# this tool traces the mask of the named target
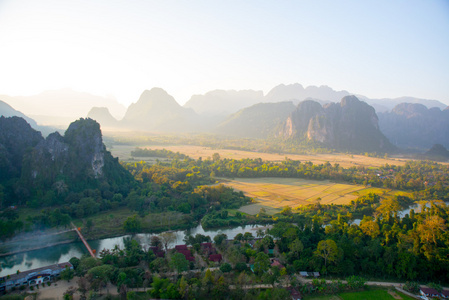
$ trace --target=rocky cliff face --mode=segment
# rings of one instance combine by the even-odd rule
[[[441,110],[438,108],[428,108],[421,104],[411,103],[403,103],[398,105],[390,112],[379,114],[379,125],[381,130],[389,139],[393,143],[399,147],[404,148],[418,149],[422,150],[431,148],[435,144],[441,144],[448,149],[449,145],[449,109]]]
[[[290,116],[285,123],[280,135],[287,138],[295,138],[312,140],[323,144],[328,147],[340,150],[358,151],[362,152],[369,151],[376,151],[381,152],[390,151],[394,148],[380,131],[378,124],[378,119],[374,109],[354,96],[347,96],[342,99],[340,103],[333,103],[327,104],[323,107],[317,102],[311,100],[307,100],[300,103],[297,108]]]
[[[91,119],[81,119],[72,123],[71,123],[65,134],[64,139],[69,146],[70,151],[69,154],[71,158],[76,160],[76,163],[82,165],[91,170],[92,174],[96,179],[103,175],[104,157],[106,149],[102,141],[102,136],[99,124]]]
[[[317,102],[310,100],[306,100],[299,103],[295,111],[288,117],[282,132],[281,135],[285,137],[304,137],[308,130],[310,119],[315,117],[323,112],[322,106]]]
[[[110,184],[116,184],[130,180],[131,176],[105,148],[103,142],[99,124],[95,121],[91,119],[80,119],[70,124],[63,137],[56,132],[48,136],[45,140],[41,140],[33,149],[23,156],[24,165],[21,178],[22,182],[31,187],[54,187],[55,184],[63,185],[75,189],[98,186],[102,182],[107,182]]]

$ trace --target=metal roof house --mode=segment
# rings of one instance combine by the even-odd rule
[[[425,288],[421,287],[420,289],[420,293],[421,293],[423,299],[433,299],[435,297],[439,297],[440,295],[437,290],[436,290],[432,288]]]
[[[73,269],[72,263],[66,262],[64,263],[56,264],[48,266],[8,275],[0,278],[0,291],[8,290],[14,287],[18,287],[24,285],[30,286],[39,284],[45,282],[49,281],[60,274],[67,267]]]

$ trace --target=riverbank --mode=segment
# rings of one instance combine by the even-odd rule
[[[50,232],[42,231],[35,233],[29,237],[30,233],[25,235],[16,237],[10,240],[4,241],[0,243],[0,257],[46,248],[51,247],[58,245],[76,242],[78,238],[76,234],[73,230],[66,230],[56,233],[51,229]]]
[[[65,241],[51,244],[43,246],[34,247],[34,248],[21,249],[16,251],[5,253],[0,253],[0,257],[8,256],[11,255],[18,254],[31,251],[40,250],[42,249],[54,247],[60,245],[69,244],[77,241],[75,240],[67,240],[69,241]]]

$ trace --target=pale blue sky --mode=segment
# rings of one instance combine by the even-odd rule
[[[337,90],[345,90],[372,98],[411,96],[438,100],[449,104],[449,1],[426,0],[382,1],[229,1],[168,1],[124,1],[0,0],[0,94],[19,95],[35,94],[48,89],[71,88],[100,95],[112,95],[125,105],[135,102],[142,91],[156,86],[163,88],[182,104],[194,94],[201,94],[214,89],[250,89],[267,91],[279,84],[327,85]]]

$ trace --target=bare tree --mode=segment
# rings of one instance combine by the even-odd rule
[[[172,232],[163,232],[160,236],[161,239],[164,246],[166,253],[168,250],[168,245],[176,241],[176,234]]]

